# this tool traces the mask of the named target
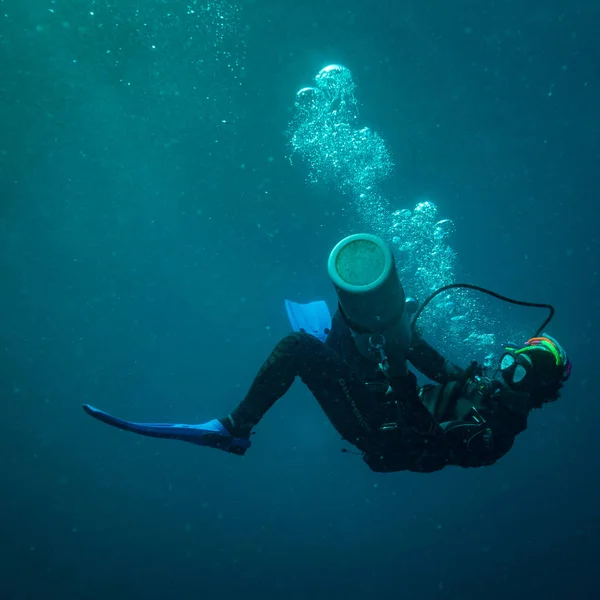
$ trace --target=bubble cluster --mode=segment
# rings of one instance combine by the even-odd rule
[[[313,184],[332,185],[351,198],[355,209],[369,230],[383,237],[394,248],[400,277],[407,292],[422,301],[434,291],[456,281],[457,256],[450,243],[456,228],[452,220],[440,218],[436,204],[430,200],[419,201],[412,211],[406,208],[391,212],[389,202],[379,191],[380,184],[393,172],[393,162],[382,136],[359,124],[359,113],[351,71],[340,65],[331,65],[321,70],[315,78],[315,86],[303,88],[296,93],[295,116],[290,127],[292,157],[299,156],[308,166],[308,180]],[[456,360],[470,361],[477,355],[481,360],[491,361],[496,341],[491,320],[481,312],[477,296],[463,290],[454,290],[436,298],[422,314],[419,324],[429,335],[432,331],[442,350],[449,351]]]
[[[391,239],[397,259],[397,263],[405,286],[422,297],[428,295],[436,289],[453,282],[455,273],[456,255],[448,243],[447,236],[442,237],[438,235],[438,210],[436,205],[427,199],[418,203],[412,212],[407,209],[398,210],[391,214],[392,222],[388,235]]]
[[[450,244],[456,226],[451,219],[439,219],[438,207],[430,200],[419,201],[413,211],[406,209],[396,211],[391,215],[392,219],[388,237],[397,258],[398,269],[405,288],[421,301],[440,288],[456,282],[457,255]],[[497,337],[494,332],[499,324],[481,309],[481,297],[473,292],[462,289],[453,289],[436,297],[422,314],[418,325],[446,353],[451,354],[456,360],[467,362],[476,358],[488,366],[497,358]]]
[[[397,265],[403,284],[409,293],[414,294],[421,301],[440,288],[456,282],[457,255],[451,245],[451,238],[456,229],[453,221],[449,219],[439,219],[439,209],[432,201],[424,199],[418,202],[413,210],[403,209],[391,213],[392,221],[387,238],[391,243],[397,258]],[[422,314],[418,324],[438,346],[458,360],[465,362],[477,358],[486,364],[495,361],[497,349],[497,337],[494,332],[499,326],[490,316],[481,310],[481,297],[470,290],[454,289],[436,297]]]
[[[362,194],[381,200],[372,191],[391,173],[393,166],[391,157],[382,138],[367,127],[358,128],[357,124],[359,115],[358,106],[354,93],[355,87],[350,70],[340,65],[329,65],[321,70],[315,78],[315,87],[302,88],[296,95],[296,115],[291,125],[291,143],[294,155],[300,156],[309,166],[308,178],[311,183],[325,183],[334,186],[343,192],[352,194],[360,198]]]

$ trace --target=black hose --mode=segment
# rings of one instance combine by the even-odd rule
[[[438,295],[450,289],[462,288],[477,291],[491,296],[505,302],[521,306],[537,308],[545,308],[549,310],[549,315],[542,324],[536,331],[532,337],[536,337],[540,335],[550,322],[554,316],[555,310],[553,306],[549,304],[533,303],[512,299],[501,295],[488,289],[470,284],[462,283],[454,283],[442,287],[431,294],[421,305],[413,317],[411,324],[411,328],[414,333],[416,322],[427,305]]]

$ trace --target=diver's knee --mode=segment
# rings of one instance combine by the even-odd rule
[[[318,339],[306,332],[301,331],[297,331],[288,334],[280,340],[275,349],[278,354],[289,355],[289,356],[296,355],[307,352],[314,349],[315,344],[323,344]]]
[[[303,329],[292,332],[285,336],[282,340],[288,344],[301,345],[312,345],[316,343],[321,343],[318,339]]]

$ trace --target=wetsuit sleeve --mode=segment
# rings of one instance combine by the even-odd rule
[[[443,384],[463,377],[464,371],[459,367],[446,359],[420,336],[415,336],[409,352],[408,359],[420,372],[430,379],[438,383]]]

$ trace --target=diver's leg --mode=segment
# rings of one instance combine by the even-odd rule
[[[244,399],[232,413],[221,423],[235,435],[247,436],[277,400],[285,394],[297,375],[307,385],[340,435],[349,442],[360,446],[362,441],[372,436],[380,425],[380,405],[370,397],[365,385],[358,381],[346,363],[329,347],[309,334],[297,332],[288,335],[279,342],[261,368]]]
[[[336,353],[317,339],[307,334],[297,333],[285,337],[276,347],[257,375],[246,397],[229,417],[198,424],[133,422],[119,418],[87,404],[83,406],[84,411],[93,418],[113,427],[148,437],[179,440],[243,455],[251,445],[249,437],[252,429],[277,399],[284,395],[296,376],[300,376],[317,399],[334,426],[345,439],[358,446],[376,430],[378,402],[370,400],[366,387],[356,380],[348,367]]]

